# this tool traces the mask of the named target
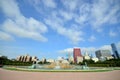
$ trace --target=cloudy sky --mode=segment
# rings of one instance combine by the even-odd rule
[[[5,55],[11,58],[14,58],[19,55],[23,55],[27,53],[32,56],[37,56],[40,58],[44,57],[49,58],[55,58],[59,56],[64,56],[64,57],[69,53],[71,53],[73,48],[76,47],[80,47],[83,55],[85,51],[88,51],[89,53],[94,55],[94,51],[98,50],[99,49],[107,49],[111,50],[110,44],[115,43],[119,51],[120,49],[120,0],[0,0],[0,53],[1,55]]]

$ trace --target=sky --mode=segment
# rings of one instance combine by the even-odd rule
[[[101,49],[106,49],[110,50],[112,55],[111,47],[110,44],[115,43],[117,48],[120,54],[120,4],[120,0],[0,0],[0,55],[4,55],[9,57],[10,58],[15,58],[20,55],[23,55],[28,54],[32,56],[36,56],[39,58],[54,58],[54,59],[60,56],[65,57],[69,54],[71,54],[72,56],[73,48],[78,47],[80,48],[83,55],[86,51],[90,54],[94,56],[95,56],[95,51]]]

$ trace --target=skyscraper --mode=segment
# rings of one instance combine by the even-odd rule
[[[113,53],[114,58],[116,59],[120,59],[120,56],[114,43],[111,44],[111,45]]]
[[[18,61],[25,62],[29,62],[33,61],[34,62],[38,60],[38,59],[35,55],[34,57],[30,56],[28,54],[23,56],[18,56],[16,60]]]
[[[73,52],[74,62],[77,63],[77,57],[82,57],[80,48],[74,48]]]
[[[111,52],[108,50],[97,50],[95,53],[97,58],[101,59],[102,58],[112,57],[111,56]]]

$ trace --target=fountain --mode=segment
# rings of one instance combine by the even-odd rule
[[[56,65],[54,69],[60,69],[60,66],[58,61],[56,61]]]
[[[31,67],[30,65],[28,68],[33,69],[39,69],[43,67],[39,65],[37,60],[36,63],[34,61]]]
[[[33,65],[28,67],[30,69],[60,69],[58,70],[63,69],[70,69],[75,70],[73,69],[78,70],[89,70],[89,66],[88,68],[86,61],[85,64],[86,65],[80,66],[75,66],[64,63],[60,63],[59,61],[55,61],[55,62],[48,65],[49,64],[45,65],[42,65],[42,66],[38,64],[38,61],[35,62],[37,63],[33,62]]]
[[[86,61],[84,66],[82,66],[83,71],[84,70],[88,70],[89,68],[87,65]]]
[[[37,63],[33,62],[33,65],[28,67],[30,69],[36,69],[47,70],[51,70],[56,69],[54,70],[58,69],[56,70],[63,70],[65,69],[70,70],[68,69],[73,70],[89,70],[89,66],[88,68],[86,61],[85,63],[86,64],[82,66],[72,65],[65,63],[61,63],[58,61],[56,61],[50,64],[40,65],[39,66],[38,61],[35,62]]]

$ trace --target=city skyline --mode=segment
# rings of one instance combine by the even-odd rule
[[[37,56],[40,58],[44,57],[49,58],[56,58],[60,56],[66,57],[67,53],[72,53],[74,47],[78,47],[81,49],[81,53],[84,54],[86,50],[87,51],[94,56],[95,55],[95,51],[99,49],[107,49],[111,51],[112,54],[112,50],[110,45],[111,43],[115,43],[119,53],[120,53],[120,36],[119,38],[120,30],[120,4],[119,6],[120,1],[118,0],[87,0],[34,0],[10,0],[12,1],[6,0],[0,0],[0,16],[1,14],[0,23],[0,55],[4,55],[13,58],[17,57],[19,55],[23,55],[28,53],[29,55],[33,56]]]

